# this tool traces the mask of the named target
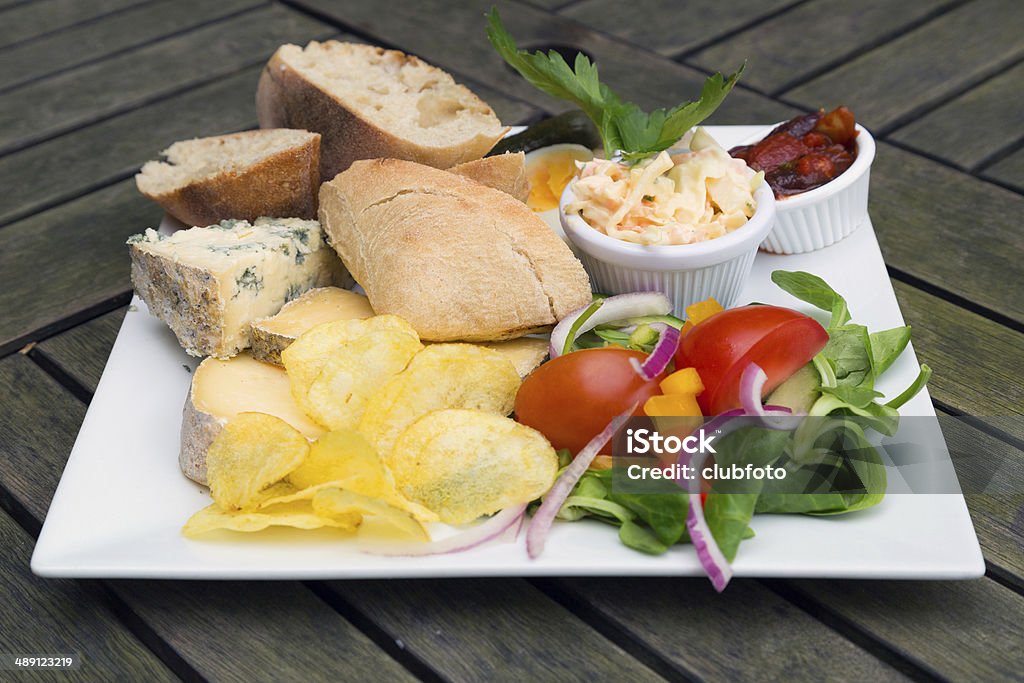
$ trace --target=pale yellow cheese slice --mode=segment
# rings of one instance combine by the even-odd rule
[[[255,358],[280,365],[280,353],[300,335],[313,327],[322,323],[348,319],[364,319],[375,315],[366,297],[351,291],[335,287],[324,287],[310,290],[287,304],[275,315],[252,322],[251,347]]]
[[[183,414],[179,462],[184,474],[201,483],[206,484],[206,453],[210,445],[227,422],[241,412],[259,412],[276,416],[293,426],[312,441],[326,431],[306,416],[292,398],[288,376],[283,368],[256,360],[246,351],[229,359],[221,360],[211,357],[204,360],[195,371]]]

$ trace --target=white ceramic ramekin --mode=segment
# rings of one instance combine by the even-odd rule
[[[591,227],[577,214],[566,214],[564,206],[575,199],[571,182],[562,195],[560,203],[560,218],[566,234],[588,273],[596,292],[616,294],[640,291],[662,291],[673,303],[675,315],[682,316],[688,305],[713,297],[724,307],[729,307],[735,302],[748,277],[759,245],[771,229],[775,216],[775,199],[769,186],[765,182],[755,191],[756,209],[748,223],[728,234],[708,241],[685,245],[640,245],[613,238]]]
[[[875,143],[870,133],[858,123],[857,152],[854,162],[845,172],[826,184],[809,191],[776,200],[776,225],[761,245],[764,250],[780,254],[796,254],[817,250],[842,240],[867,220],[870,169],[875,153]],[[766,130],[743,144],[755,144],[768,134]]]

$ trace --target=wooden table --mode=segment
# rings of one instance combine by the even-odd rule
[[[0,653],[80,653],[83,663],[70,680],[582,680],[998,680],[1024,677],[1024,491],[1023,298],[1024,132],[1024,3],[1008,0],[763,0],[726,3],[709,0],[537,0],[500,4],[507,25],[526,46],[579,48],[596,58],[607,81],[645,106],[670,105],[695,93],[706,73],[748,62],[747,74],[712,123],[769,122],[820,106],[849,105],[881,141],[872,174],[871,214],[919,357],[935,369],[931,392],[940,414],[976,416],[947,437],[953,445],[1001,458],[1011,496],[971,496],[968,501],[987,561],[987,577],[967,582],[737,580],[720,596],[702,579],[523,579],[245,583],[40,580],[28,568],[31,549],[131,295],[125,237],[159,221],[160,210],[137,194],[131,175],[174,140],[253,128],[256,75],[276,45],[335,37],[401,48],[448,70],[491,103],[506,123],[530,123],[564,106],[537,92],[502,64],[484,39],[482,14],[492,1],[164,0],[0,0],[0,495]],[[31,674],[0,672],[0,680],[33,679]]]

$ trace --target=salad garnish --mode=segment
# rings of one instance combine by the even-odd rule
[[[845,299],[818,277],[804,272],[774,271],[772,281],[792,295],[831,314],[827,327],[794,311],[784,319],[760,304],[744,307],[749,321],[771,315],[762,337],[718,340],[720,349],[740,349],[739,365],[701,378],[693,368],[680,363],[688,358],[680,347],[673,364],[652,357],[678,345],[678,337],[695,333],[707,341],[706,329],[742,336],[757,333],[731,310],[723,311],[711,300],[687,308],[691,320],[668,323],[666,314],[635,316],[636,309],[659,304],[647,292],[600,299],[568,317],[556,345],[565,353],[526,380],[517,399],[517,416],[558,443],[586,440],[563,431],[558,416],[530,406],[530,401],[551,400],[576,409],[591,402],[592,410],[607,410],[618,401],[614,419],[573,458],[571,450],[559,450],[561,471],[554,487],[543,496],[527,534],[530,557],[537,557],[554,518],[573,521],[589,517],[618,527],[621,543],[640,552],[660,555],[676,544],[691,542],[716,590],[725,589],[741,542],[755,535],[750,525],[754,514],[842,515],[877,505],[885,495],[887,475],[880,453],[866,433],[872,430],[891,437],[898,429],[899,409],[923,387],[932,372],[925,364],[909,388],[884,404],[874,384],[907,346],[911,332],[908,325],[873,333],[853,322]],[[700,478],[662,481],[663,489],[635,491],[615,481],[615,469],[591,467],[596,456],[629,416],[645,414],[653,419],[662,416],[661,402],[692,406],[678,413],[687,431],[716,432],[715,466],[782,468],[784,479],[715,480],[707,491]],[[615,367],[624,363],[650,370],[635,377],[622,396],[587,396],[601,385],[578,386],[582,366],[609,377],[624,377]],[[736,401],[704,419],[694,397],[706,394],[734,397]],[[631,348],[630,339],[643,328],[646,359]],[[701,466],[706,454],[681,454],[677,463]],[[726,393],[705,383],[735,381],[738,385]],[[796,338],[806,340],[801,349],[770,342]],[[796,326],[788,336],[776,337],[783,324]],[[778,353],[793,355],[797,362],[787,364]],[[752,359],[758,353],[768,365],[764,368]],[[723,355],[711,364],[730,361]],[[688,423],[683,414],[698,416]],[[789,367],[781,377],[778,368]]]
[[[600,133],[606,154],[609,158],[618,151],[624,161],[637,161],[670,148],[692,128],[710,116],[724,100],[742,74],[745,64],[727,78],[717,73],[705,79],[699,100],[682,103],[668,110],[659,108],[647,113],[634,103],[624,101],[606,84],[600,81],[597,68],[583,53],[577,53],[573,68],[555,51],[533,53],[518,49],[514,39],[502,23],[496,7],[487,14],[487,34],[491,43],[507,63],[538,89],[555,97],[574,103],[594,122]]]

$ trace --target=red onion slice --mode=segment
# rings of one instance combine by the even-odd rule
[[[755,363],[750,363],[742,372],[740,380],[739,397],[744,411],[751,416],[762,416],[764,412],[762,401],[762,393],[767,377],[763,369]]]
[[[549,351],[549,355],[553,359],[564,353],[578,337],[599,325],[635,317],[670,314],[673,308],[671,301],[661,292],[636,292],[613,296],[595,301],[570,313],[558,323],[552,331]],[[581,324],[576,326],[576,322],[585,316]]]
[[[419,544],[407,544],[362,550],[368,554],[390,556],[423,556],[458,553],[475,548],[502,537],[507,533],[514,532],[512,540],[516,537],[526,510],[526,504],[507,507],[485,521],[461,533],[436,541]]]
[[[605,445],[632,415],[638,404],[634,403],[624,414],[616,417],[580,451],[544,497],[542,504],[533,517],[527,530],[526,544],[529,557],[534,560],[542,553],[546,539],[555,518],[573,488]]]
[[[673,359],[679,345],[681,337],[679,330],[669,325],[662,323],[654,323],[649,326],[659,329],[659,340],[642,364],[634,358],[630,358],[631,364],[641,378],[645,381],[651,381],[660,375],[668,366]]]
[[[783,430],[791,430],[796,428],[791,410],[782,406],[768,406],[762,405],[762,395],[764,386],[767,380],[767,375],[756,363],[750,363],[741,374],[739,395],[743,410],[748,416],[759,418],[760,425],[770,429]]]
[[[716,591],[721,593],[732,578],[733,573],[730,565],[715,541],[703,513],[700,492],[700,479],[695,477],[691,482],[688,506],[687,527],[691,540],[695,547],[700,562]]]

